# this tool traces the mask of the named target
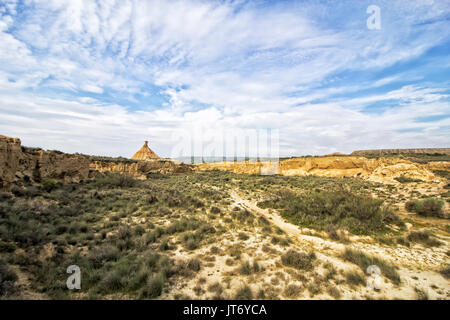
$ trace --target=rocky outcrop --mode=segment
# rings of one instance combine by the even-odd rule
[[[66,182],[78,182],[88,178],[89,170],[89,160],[86,156],[67,154],[56,151],[48,151],[22,147],[20,139],[0,136],[0,190],[9,189],[15,181],[20,181],[41,182],[43,179],[50,178]]]
[[[135,153],[131,159],[136,160],[142,160],[146,161],[149,160],[160,159],[160,157],[150,149],[148,145],[148,141],[145,141],[144,145],[143,145],[139,151]]]
[[[128,174],[141,179],[147,178],[150,173],[161,173],[165,174],[170,173],[181,173],[192,172],[192,166],[184,164],[177,164],[170,160],[166,159],[153,159],[155,160],[141,161],[91,161],[90,166],[91,171],[103,173],[108,172],[114,172]]]
[[[403,176],[414,179],[419,179],[425,181],[432,181],[436,179],[435,175],[430,171],[426,165],[417,164],[407,160],[396,158],[386,158],[370,159],[363,157],[348,157],[316,157],[294,158],[280,161],[278,164],[275,162],[228,162],[201,164],[197,166],[197,170],[210,170],[215,169],[224,170],[237,173],[256,174],[279,174],[289,176],[303,176],[312,175],[334,177],[361,177],[372,181],[386,183],[396,183],[395,178]]]
[[[381,155],[386,154],[384,155],[391,154],[439,154],[450,155],[450,148],[420,148],[418,149],[389,149],[367,150],[358,150],[351,153],[351,155]]]
[[[427,168],[431,170],[450,170],[450,162],[446,161],[432,161],[427,164]]]
[[[12,138],[0,135],[0,189],[9,189],[15,180],[15,174],[18,170],[19,164],[21,157],[22,150],[21,149],[21,143],[20,139],[16,138]]]
[[[147,161],[129,160],[93,160],[88,156],[77,154],[68,154],[57,151],[48,151],[37,148],[30,148],[22,147],[20,139],[16,138],[12,138],[0,135],[0,190],[9,190],[15,182],[24,181],[39,183],[48,178],[54,179],[63,182],[79,182],[88,179],[96,173],[115,172],[133,175],[138,178],[145,178],[150,173],[167,173],[188,172],[192,171],[191,166],[183,164],[177,164],[168,159],[155,159]]]

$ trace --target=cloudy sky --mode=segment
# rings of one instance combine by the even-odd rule
[[[349,152],[358,149],[423,147],[450,147],[450,1],[446,0],[294,1],[242,1],[62,0],[0,0],[0,134],[21,138],[23,145],[90,154],[130,157],[148,139],[154,151],[163,156],[171,156],[174,142],[173,133],[182,128],[202,127],[210,130],[279,129],[281,155],[323,154],[336,151]],[[369,4],[380,7],[381,29],[368,29],[367,24]]]

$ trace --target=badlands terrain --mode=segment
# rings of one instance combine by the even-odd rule
[[[5,299],[445,299],[450,297],[449,155],[444,152],[375,153],[286,159],[277,164],[257,161],[216,163],[193,165],[179,164],[152,154],[152,159],[146,159],[146,147],[135,155],[138,159],[96,157],[23,147],[19,139],[0,136],[0,298]],[[81,290],[68,290],[66,268],[75,264],[81,269]],[[368,266],[375,266],[379,274],[367,274]]]

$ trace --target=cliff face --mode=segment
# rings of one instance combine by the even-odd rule
[[[20,139],[16,138],[12,138],[0,135],[0,189],[5,189],[10,188],[12,183],[15,179],[15,174],[18,169],[20,158],[21,152],[21,143]]]
[[[432,181],[437,179],[427,166],[396,158],[389,158],[369,159],[362,157],[312,157],[310,158],[296,158],[280,161],[277,166],[275,163],[263,162],[239,162],[237,163],[229,162],[202,164],[197,166],[197,170],[208,170],[215,169],[224,170],[237,173],[258,174],[279,174],[289,176],[303,176],[312,175],[334,177],[361,177],[375,182],[392,183],[396,183],[395,178],[402,176],[414,179],[419,179],[425,181]]]
[[[39,182],[46,178],[51,178],[66,182],[78,182],[88,178],[89,170],[89,159],[84,156],[61,153],[61,152],[22,148],[20,139],[0,136],[0,189],[9,189],[14,182],[20,180]]]
[[[351,155],[371,155],[394,154],[441,154],[450,155],[450,148],[420,148],[418,149],[389,149],[367,150],[358,150],[351,153]]]
[[[44,178],[49,178],[64,182],[79,182],[90,178],[90,172],[113,172],[129,174],[139,178],[146,178],[147,174],[152,173],[167,173],[188,172],[192,171],[191,165],[177,164],[169,160],[131,161],[91,161],[88,156],[72,154],[68,154],[56,151],[48,151],[37,149],[26,148],[22,147],[20,139],[16,138],[12,138],[0,135],[0,190],[9,190],[15,182],[20,181],[41,182]]]
[[[183,164],[176,164],[170,160],[158,159],[154,159],[156,160],[139,161],[122,162],[118,161],[91,161],[90,166],[90,170],[102,173],[109,172],[125,173],[126,174],[132,175],[138,178],[146,178],[149,173],[182,173],[191,172],[192,170],[191,166]]]

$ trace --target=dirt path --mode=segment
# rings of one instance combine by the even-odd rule
[[[420,245],[414,245],[409,248],[401,246],[388,246],[377,243],[367,237],[360,237],[354,236],[347,246],[361,251],[367,254],[377,256],[397,266],[403,282],[399,288],[391,285],[386,286],[385,297],[389,299],[416,299],[415,287],[424,290],[431,299],[448,299],[450,295],[450,282],[437,272],[444,264],[449,262],[447,253],[449,249],[448,242],[445,241],[443,246],[435,248],[425,248]],[[309,231],[286,221],[274,210],[258,208],[256,201],[243,198],[237,190],[232,190],[230,194],[235,204],[264,217],[287,234],[293,240],[295,245],[305,250],[313,250],[321,261],[327,261],[344,270],[356,267],[338,258],[346,247],[344,244],[315,236],[302,234]]]

